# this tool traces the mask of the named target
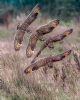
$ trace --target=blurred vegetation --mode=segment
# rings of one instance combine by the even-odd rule
[[[11,7],[12,8],[18,13],[25,10],[26,8],[26,11],[28,7],[28,9],[32,9],[32,7],[38,3],[42,5],[43,7],[43,12],[50,15],[52,17],[60,17],[58,18],[66,21],[69,20],[73,18],[76,18],[78,22],[80,20],[79,16],[80,14],[80,10],[79,12],[80,8],[80,0],[0,0],[0,7],[2,8],[7,7]]]

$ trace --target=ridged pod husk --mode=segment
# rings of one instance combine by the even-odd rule
[[[19,51],[22,45],[23,38],[25,33],[28,28],[31,24],[32,24],[33,20],[34,22],[37,17],[39,13],[41,8],[40,5],[37,4],[33,9],[30,14],[29,14],[27,18],[22,25],[18,26],[17,29],[17,33],[15,37],[14,44],[14,49],[17,51]]]
[[[51,62],[54,62],[52,63],[63,60],[64,58],[68,56],[71,52],[71,50],[69,50],[59,55],[55,56],[51,56],[38,60],[27,67],[24,71],[24,73],[29,74],[27,73],[31,73],[31,72],[39,69],[40,68],[45,66]]]

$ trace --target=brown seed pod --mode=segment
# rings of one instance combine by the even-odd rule
[[[20,46],[21,47],[24,35],[29,26],[37,17],[39,13],[41,8],[40,9],[40,5],[37,4],[33,9],[30,14],[29,14],[27,18],[22,25],[19,26],[18,24],[17,29],[17,33],[15,37],[14,43],[14,47],[16,51],[20,50]]]
[[[37,70],[41,67],[43,67],[50,63],[50,62],[54,62],[52,63],[59,61],[63,60],[63,59],[71,53],[71,50],[69,50],[67,51],[62,54],[55,56],[50,56],[39,60],[33,63],[27,67],[24,71],[24,73],[28,74],[29,73],[33,71]]]
[[[49,22],[49,23],[38,28],[36,31],[40,36],[44,35],[53,31],[54,27],[55,29],[59,23],[59,20],[57,19],[55,20],[53,20]]]
[[[29,40],[29,42],[28,46],[26,50],[26,53],[27,57],[31,57],[33,53],[36,46],[37,41],[40,39],[41,41],[41,37],[46,34],[52,32],[53,29],[59,24],[59,20],[53,20],[46,25],[42,26],[36,30],[36,34],[32,34]]]
[[[29,43],[26,49],[26,54],[28,58],[32,56],[34,52],[34,49],[36,45],[38,38],[37,34],[32,34],[29,40]]]

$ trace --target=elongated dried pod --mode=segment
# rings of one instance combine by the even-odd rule
[[[59,21],[60,20],[56,19],[49,22],[49,23],[38,28],[36,31],[40,36],[42,36],[53,31],[54,27],[55,29],[59,23]]]
[[[41,8],[40,9],[40,5],[37,4],[33,9],[30,14],[29,14],[27,18],[22,25],[18,25],[17,28],[17,33],[15,37],[14,43],[14,47],[16,51],[20,50],[20,46],[21,47],[24,35],[30,24],[37,18],[38,14],[39,13]]]
[[[37,29],[35,34],[32,34],[29,40],[29,43],[27,47],[26,52],[27,57],[31,57],[33,53],[36,46],[37,41],[40,39],[41,41],[42,36],[48,33],[52,32],[53,29],[59,24],[59,20],[52,20],[52,21],[45,25],[40,27],[40,28]]]
[[[53,62],[61,61],[62,60],[66,57],[71,53],[71,50],[69,50],[67,51],[62,54],[55,56],[50,56],[39,60],[33,63],[27,67],[24,71],[24,73],[28,74],[29,73],[33,71],[37,70],[42,67],[46,66],[48,63]]]
[[[41,48],[37,53],[33,59],[32,62],[33,63],[36,59],[46,47],[53,48],[54,48],[53,43],[56,42],[63,40],[66,36],[67,38],[67,35],[71,34],[73,31],[73,29],[70,29],[66,31],[62,34],[60,34],[56,36],[50,37],[45,41],[41,47]]]

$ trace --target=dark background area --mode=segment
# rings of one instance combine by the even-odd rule
[[[13,9],[15,13],[19,14],[21,12],[27,11],[28,9],[32,9],[34,5],[35,6],[38,2],[42,7],[42,11],[43,13],[48,15],[49,16],[53,18],[54,17],[56,17],[64,21],[68,21],[72,19],[73,18],[75,18],[79,23],[80,17],[79,19],[80,11],[80,0],[0,0],[0,11],[3,10],[5,10],[5,8],[8,9]]]

